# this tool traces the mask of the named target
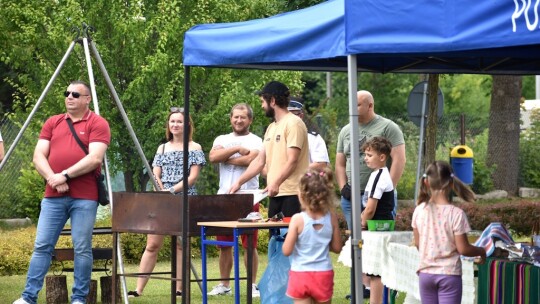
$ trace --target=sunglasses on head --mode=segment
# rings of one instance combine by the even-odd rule
[[[81,96],[90,96],[86,94],[81,94],[77,92],[67,91],[65,91],[64,94],[65,97],[67,97],[71,94],[73,98],[79,98]]]
[[[170,110],[170,112],[175,113],[182,113],[184,112],[184,108],[180,107],[171,107]]]

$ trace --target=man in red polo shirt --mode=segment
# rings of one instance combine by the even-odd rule
[[[61,232],[68,219],[71,219],[71,232],[75,255],[74,262],[74,281],[71,300],[72,304],[85,303],[89,290],[93,260],[92,253],[92,234],[96,216],[98,195],[96,177],[100,172],[103,159],[110,141],[110,129],[106,120],[88,109],[91,99],[89,86],[81,81],[70,82],[67,90],[64,94],[67,113],[51,116],[43,126],[34,153],[33,162],[38,172],[47,182],[38,223],[33,254],[30,262],[25,289],[21,297],[12,304],[36,303],[46,274],[50,266],[52,253]],[[68,125],[69,120],[73,125],[75,132],[87,150],[88,154],[78,144]]]

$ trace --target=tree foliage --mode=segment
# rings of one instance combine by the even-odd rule
[[[107,0],[59,0],[38,2],[27,0],[4,0],[0,12],[0,75],[1,111],[9,110],[10,120],[21,126],[39,99],[70,45],[82,33],[72,31],[86,23],[96,30],[90,33],[125,110],[146,158],[151,162],[158,144],[164,140],[165,121],[170,106],[182,106],[185,80],[182,59],[184,33],[194,25],[203,23],[232,22],[262,18],[320,3],[320,0],[240,0],[234,1],[212,0],[175,0],[165,1],[151,0],[129,1]],[[261,136],[268,121],[263,115],[258,97],[252,93],[268,81],[275,79],[287,83],[295,95],[304,96],[308,116],[317,123],[326,139],[332,162],[335,155],[335,141],[340,128],[349,122],[347,73],[332,73],[332,97],[326,98],[326,73],[313,72],[264,71],[224,69],[191,68],[191,113],[195,122],[195,139],[208,154],[215,136],[230,132],[228,116],[231,106],[238,102],[248,102],[255,110],[255,119],[251,131]],[[110,121],[113,138],[108,155],[112,172],[123,172],[127,191],[140,191],[147,187],[147,175],[118,109],[111,98],[102,75],[94,61],[93,67],[101,114]],[[445,114],[462,113],[484,113],[487,121],[492,83],[490,76],[474,75],[441,75],[440,85],[445,97]],[[394,74],[360,73],[358,77],[359,88],[371,91],[375,98],[377,113],[386,116],[399,113],[406,117],[408,93],[420,79],[418,75]],[[88,80],[87,63],[82,46],[78,42],[34,116],[25,134],[25,142],[35,142],[43,121],[50,115],[64,111],[62,94],[70,80],[79,79]],[[26,160],[17,187],[34,188],[40,196],[44,185],[30,163],[34,144],[17,146],[16,155]],[[212,165],[207,165],[203,170],[198,186],[202,193],[214,193],[217,189],[217,174]],[[532,78],[526,78],[526,95],[530,95]],[[35,200],[35,194],[25,192],[24,199]],[[468,131],[475,122],[471,120],[466,126]]]
[[[83,22],[96,29],[89,34],[100,55],[144,153],[150,164],[159,143],[164,140],[164,125],[169,106],[183,106],[184,82],[184,68],[182,64],[183,33],[195,24],[205,23],[239,21],[274,15],[287,9],[287,4],[275,0],[255,1],[222,1],[218,0],[180,1],[119,1],[115,0],[81,1],[64,0],[43,2],[38,5],[34,1],[5,0],[3,4],[0,21],[0,62],[14,72],[7,75],[3,79],[14,91],[13,118],[21,121],[26,118],[54,73],[71,42],[82,36],[81,32],[72,32],[75,28],[82,29]],[[191,112],[197,129],[194,140],[201,143],[205,152],[209,151],[213,139],[207,136],[230,132],[227,114],[234,102],[249,102],[260,115],[260,104],[253,92],[270,79],[278,79],[290,85],[293,90],[299,91],[301,87],[300,72],[265,72],[194,68],[191,77]],[[110,96],[103,77],[95,61],[93,67],[100,112],[110,122],[113,138],[108,154],[112,172],[124,172],[127,191],[145,190],[147,177],[145,170],[117,107]],[[88,80],[87,63],[82,45],[78,42],[43,102],[29,129],[35,138],[46,116],[64,111],[63,98],[61,94],[70,80],[79,79]],[[262,134],[262,125],[268,122],[261,119],[255,127]],[[214,192],[215,182],[208,182],[208,191]],[[34,147],[26,147],[30,152]]]
[[[520,151],[519,155],[520,159],[520,168],[519,172],[520,176],[521,184],[526,187],[540,188],[540,159],[538,156],[538,148],[540,145],[540,109],[531,110],[531,125],[529,129],[524,131],[521,135],[520,142]]]

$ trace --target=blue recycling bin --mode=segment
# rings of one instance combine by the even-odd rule
[[[473,182],[473,153],[472,149],[467,146],[463,145],[458,145],[452,149],[450,154],[451,158],[451,165],[453,168],[455,174],[464,184],[471,185]]]

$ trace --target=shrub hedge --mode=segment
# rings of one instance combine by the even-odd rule
[[[507,202],[483,203],[455,203],[467,213],[472,229],[482,231],[490,222],[503,222],[514,236],[530,236],[533,222],[540,220],[540,202],[528,201],[509,201]],[[4,230],[0,235],[0,276],[26,273],[32,252],[36,230],[35,226],[13,230]],[[146,236],[141,234],[123,233],[121,237],[124,262],[137,264],[140,260],[146,244]],[[398,212],[396,220],[396,230],[411,230],[411,221],[414,207],[401,207]],[[93,239],[93,247],[99,247],[106,248],[111,246],[112,240],[112,235],[96,235]],[[269,236],[267,230],[259,230],[258,251],[262,253],[266,253]],[[170,259],[170,237],[166,237],[163,248],[160,252],[158,260],[165,261]],[[200,257],[200,238],[191,238],[192,257]],[[56,247],[61,248],[72,248],[71,236],[61,236]],[[338,212],[338,218],[344,241],[345,237],[346,223],[341,212]],[[96,223],[96,227],[110,227],[110,218]],[[217,247],[209,246],[208,255],[217,256],[218,252]],[[266,211],[261,205],[261,211],[264,215]],[[53,269],[59,269],[59,265],[53,265]],[[64,263],[67,268],[73,265]]]
[[[529,201],[519,200],[517,201],[510,201],[490,203],[456,203],[456,205],[463,209],[467,215],[472,229],[482,231],[492,222],[502,222],[512,234],[516,236],[530,236],[532,231],[532,224],[540,219],[540,201]],[[414,211],[414,207],[404,207],[399,210],[396,220],[396,230],[411,230],[411,223],[412,215]]]

